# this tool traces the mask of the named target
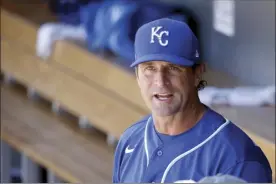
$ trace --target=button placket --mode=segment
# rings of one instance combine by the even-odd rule
[[[163,154],[162,150],[158,150],[157,153],[158,156],[162,156]]]

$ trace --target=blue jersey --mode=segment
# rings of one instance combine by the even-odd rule
[[[128,128],[122,135],[116,149],[114,162],[113,183],[136,182],[151,183],[149,182],[168,183],[178,182],[180,181],[197,182],[201,179],[207,176],[213,176],[219,174],[229,174],[240,178],[248,182],[272,182],[272,172],[268,160],[262,151],[241,129],[218,113],[208,108],[203,117],[193,128],[181,134],[174,136],[170,136],[158,133],[155,128],[151,116],[145,118]]]

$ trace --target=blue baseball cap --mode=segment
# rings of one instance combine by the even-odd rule
[[[135,60],[130,67],[134,67],[141,63],[151,61],[165,61],[174,64],[182,66],[192,66],[199,62],[200,55],[199,54],[199,44],[197,39],[193,32],[185,22],[180,21],[168,18],[162,18],[145,24],[138,29],[135,36],[135,41],[134,45],[135,53]]]

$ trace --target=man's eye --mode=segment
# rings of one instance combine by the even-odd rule
[[[152,66],[148,66],[144,69],[146,70],[150,70],[151,71],[156,69]]]
[[[175,71],[179,71],[180,69],[179,68],[174,66],[170,66],[169,69],[170,70]]]

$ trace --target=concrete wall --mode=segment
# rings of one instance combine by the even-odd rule
[[[185,9],[189,9],[200,26],[199,31],[203,52],[203,59],[213,68],[221,70],[239,78],[243,83],[251,85],[271,85],[275,83],[275,0],[236,0],[235,5],[235,37],[228,37],[214,30],[213,25],[213,4],[212,0],[158,0],[162,2],[176,4]]]

